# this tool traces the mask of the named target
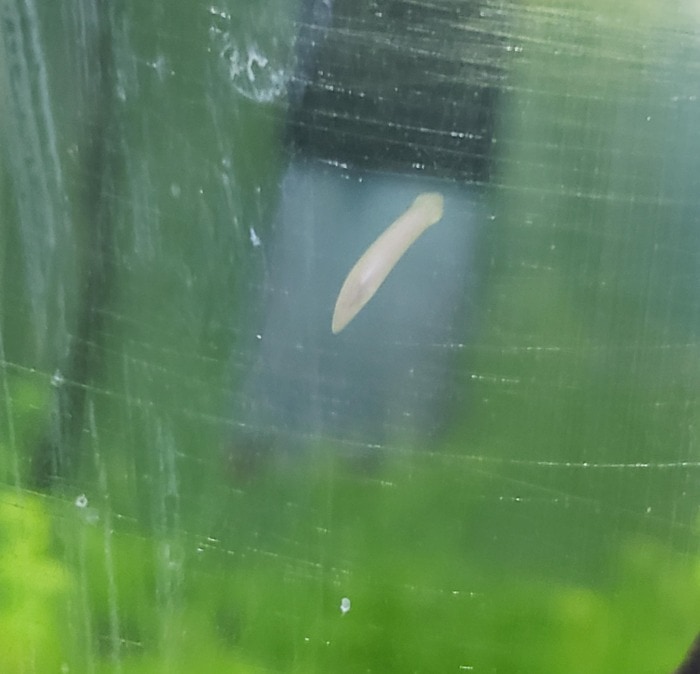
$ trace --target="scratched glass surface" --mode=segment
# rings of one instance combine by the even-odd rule
[[[670,672],[680,661],[700,623],[700,445],[700,11],[692,0],[654,1],[260,0],[188,1],[0,0],[0,597],[0,672],[419,672],[548,673]],[[344,281],[357,262],[364,279],[387,278],[335,335],[333,309]],[[441,218],[409,211],[420,194],[440,194]],[[422,230],[380,240],[369,263],[361,256],[394,221]]]

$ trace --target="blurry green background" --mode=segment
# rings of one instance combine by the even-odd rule
[[[691,2],[491,3],[506,16],[511,49],[498,123],[496,176],[488,191],[490,224],[481,250],[477,337],[459,348],[458,397],[468,408],[438,446],[380,451],[383,460],[371,471],[358,470],[319,444],[294,465],[236,478],[227,464],[226,444],[236,426],[225,410],[249,360],[241,320],[264,263],[249,230],[266,240],[282,168],[280,133],[297,6],[288,2],[106,2],[87,0],[47,3],[0,0],[0,131],[0,672],[569,672],[667,672],[676,664],[700,624],[700,552],[698,547],[700,366],[700,14]],[[339,610],[343,596],[353,603],[347,615]]]

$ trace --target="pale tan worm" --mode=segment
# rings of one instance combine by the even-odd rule
[[[422,193],[415,200],[412,205],[389,226],[369,247],[353,267],[346,278],[337,298],[332,320],[332,332],[336,334],[343,330],[347,325],[374,295],[393,268],[408,249],[428,227],[438,222],[443,214],[443,196],[439,193]]]

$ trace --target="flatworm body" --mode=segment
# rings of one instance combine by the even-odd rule
[[[343,284],[336,301],[331,327],[334,334],[341,332],[372,297],[407,250],[427,228],[436,223],[442,218],[444,198],[440,193],[427,192],[419,195],[410,207],[391,224],[370,246],[351,269]]]

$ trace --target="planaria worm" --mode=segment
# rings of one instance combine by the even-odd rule
[[[408,209],[393,222],[367,249],[350,271],[343,284],[336,301],[331,327],[334,334],[341,332],[373,296],[405,252],[420,236],[426,229],[440,220],[442,216],[444,199],[440,193],[428,192],[419,195]]]

